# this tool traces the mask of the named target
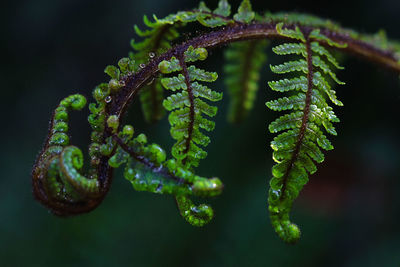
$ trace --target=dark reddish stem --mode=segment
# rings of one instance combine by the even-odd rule
[[[302,123],[299,132],[294,150],[286,171],[282,178],[282,182],[283,186],[282,186],[280,198],[282,199],[285,197],[285,193],[287,184],[287,181],[296,161],[297,161],[300,151],[304,138],[309,118],[311,102],[313,86],[313,72],[312,53],[311,49],[310,40],[308,36],[309,32],[302,31],[306,38],[306,40],[307,62],[308,69],[307,78],[308,85],[306,94],[305,105],[303,112]]]
[[[184,58],[184,54],[181,54],[179,57],[180,66],[182,67],[182,73],[184,76],[188,94],[189,99],[190,107],[189,119],[188,136],[186,140],[185,149],[183,153],[186,154],[190,151],[190,147],[192,139],[193,133],[195,115],[194,104],[194,99],[192,87],[190,78],[186,63]],[[186,157],[183,162],[184,165],[187,160],[187,157]]]

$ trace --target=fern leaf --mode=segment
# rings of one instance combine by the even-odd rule
[[[209,131],[213,129],[215,125],[207,119],[203,118],[203,114],[212,117],[216,115],[217,108],[209,105],[201,99],[205,99],[214,102],[218,101],[222,99],[222,94],[214,91],[198,82],[214,82],[218,76],[216,73],[209,72],[199,69],[192,65],[187,67],[187,62],[194,62],[206,59],[208,55],[207,50],[203,48],[194,48],[190,45],[179,60],[173,57],[169,60],[161,62],[159,66],[160,71],[165,74],[170,74],[178,71],[182,72],[175,76],[163,78],[162,83],[165,89],[173,91],[179,91],[164,100],[163,105],[167,110],[172,111],[169,117],[169,121],[171,125],[171,135],[176,141],[172,148],[172,154],[177,161],[178,165],[183,166],[186,170],[198,166],[200,160],[205,158],[207,154],[201,147],[205,147],[210,143],[210,139],[200,131],[200,128]]]
[[[305,76],[302,76],[291,79],[285,79],[277,81],[272,81],[268,82],[268,84],[272,90],[280,92],[285,92],[295,90],[300,90],[304,92],[308,91],[307,90],[307,79]]]
[[[279,74],[283,74],[292,72],[297,71],[302,71],[300,72],[308,73],[308,68],[307,61],[303,59],[299,59],[301,60],[286,62],[282,64],[273,66],[272,64],[270,67],[272,72]]]
[[[324,161],[324,155],[321,150],[330,150],[334,147],[320,129],[324,128],[330,134],[337,135],[332,123],[340,121],[325,100],[324,95],[328,96],[334,104],[342,105],[324,76],[328,76],[338,84],[344,84],[337,79],[335,74],[324,60],[325,59],[337,68],[341,68],[334,57],[323,47],[317,42],[321,41],[333,46],[338,46],[325,36],[321,35],[319,31],[315,31],[309,34],[302,32],[298,27],[294,29],[283,29],[281,24],[276,24],[277,32],[282,35],[300,41],[298,44],[290,43],[280,45],[273,48],[274,52],[279,55],[298,55],[304,58],[295,61],[291,61],[275,66],[271,66],[272,71],[279,74],[294,73],[302,72],[307,75],[277,81],[269,82],[271,89],[280,92],[301,91],[290,96],[267,102],[267,107],[276,111],[292,110],[293,111],[278,118],[268,126],[271,133],[282,132],[270,143],[273,150],[273,159],[278,163],[273,167],[268,200],[271,222],[279,236],[288,243],[295,243],[300,237],[300,229],[289,220],[289,213],[293,202],[302,188],[308,181],[308,176],[316,172],[317,168],[315,163],[320,163]]]
[[[320,55],[321,56],[325,56],[331,64],[335,66],[338,69],[343,69],[345,68],[341,67],[333,55],[326,49],[317,42],[312,42],[311,44],[311,48],[313,52]]]
[[[227,24],[232,22],[232,20],[228,18],[231,12],[231,7],[228,2],[227,0],[220,0],[218,4],[218,8],[211,12],[211,10],[205,6],[205,5],[202,1],[199,7],[199,10],[206,13],[198,16],[197,19],[203,26],[210,27],[212,28],[227,25]]]
[[[227,17],[230,16],[231,12],[231,7],[227,0],[220,0],[218,6],[218,7],[215,11],[214,9],[214,14]]]
[[[240,7],[239,5],[238,13],[234,15],[234,19],[237,21],[247,23],[251,22],[255,17],[255,12],[252,11],[252,7],[250,1],[251,0],[243,0],[241,3]]]
[[[335,91],[331,89],[331,87],[320,72],[315,72],[313,82],[316,87],[326,93],[329,98],[334,104],[339,106],[343,106],[343,103],[337,99]]]
[[[266,59],[264,50],[267,45],[266,41],[253,40],[255,41],[250,41],[233,44],[225,51],[225,59],[228,61],[224,68],[227,77],[225,81],[231,100],[228,115],[228,120],[237,123],[242,121],[248,114],[253,107],[258,88],[259,72]]]
[[[330,69],[329,65],[318,56],[314,56],[313,59],[313,64],[315,67],[319,67],[324,73],[329,75],[335,82],[341,85],[342,85],[346,84],[342,82],[337,78],[335,73]]]
[[[321,34],[319,29],[315,29],[309,34],[309,38],[321,42],[325,42],[330,46],[332,47],[343,48],[347,47],[347,44],[343,44],[332,41],[331,39],[326,36],[322,34]]]
[[[201,69],[199,69],[192,65],[188,67],[189,76],[191,81],[214,82],[218,79],[218,74],[214,72],[207,72]]]
[[[289,55],[293,54],[302,55],[304,56],[306,53],[306,46],[302,43],[285,43],[281,45],[279,45],[277,46],[272,49],[275,54],[280,55]]]
[[[300,110],[304,109],[306,96],[303,92],[298,94],[290,97],[286,97],[271,101],[266,103],[267,107],[275,111],[292,110],[290,109],[296,110]]]
[[[277,33],[283,36],[297,40],[302,41],[300,42],[305,43],[305,39],[304,35],[299,28],[296,25],[295,30],[285,28],[284,30],[283,25],[284,25],[283,23],[279,23],[276,25],[276,29]]]

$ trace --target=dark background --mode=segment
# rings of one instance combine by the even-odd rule
[[[104,67],[127,55],[134,24],[142,25],[142,15],[154,13],[161,17],[178,10],[188,9],[197,5],[195,1],[173,0],[120,1],[56,0],[22,0],[3,2],[1,54],[1,111],[2,116],[0,177],[0,266],[400,266],[400,187],[399,170],[400,128],[398,119],[400,100],[398,76],[374,65],[351,58],[344,60],[346,70],[337,75],[348,84],[337,88],[339,97],[346,105],[335,109],[342,122],[337,125],[338,137],[330,137],[335,147],[334,151],[326,153],[326,162],[319,166],[319,172],[313,176],[294,206],[291,218],[302,228],[302,238],[296,246],[285,245],[275,234],[269,222],[266,204],[268,183],[272,162],[269,142],[273,136],[268,133],[267,126],[277,115],[267,110],[263,102],[274,97],[265,84],[272,77],[266,65],[260,83],[259,98],[250,118],[239,127],[226,123],[227,100],[220,107],[212,143],[208,148],[209,156],[202,164],[198,174],[219,177],[225,182],[225,192],[211,201],[217,216],[208,226],[200,229],[191,227],[179,216],[172,197],[135,192],[120,173],[116,174],[111,191],[101,206],[89,214],[67,219],[60,219],[50,214],[32,198],[30,172],[36,156],[44,140],[51,112],[63,97],[78,91],[90,97],[92,88],[105,80]],[[393,39],[400,39],[398,27],[400,2],[392,0],[322,1],[313,4],[309,1],[269,1],[253,0],[254,10],[307,12],[330,18],[362,32],[376,32],[383,27]],[[154,141],[171,144],[166,120],[155,126],[146,126],[141,118],[140,110],[136,104],[128,118],[138,130],[143,129]],[[72,142],[84,148],[88,145],[89,135],[85,111],[72,116]],[[212,88],[224,91],[221,52],[215,51],[210,58],[208,70],[219,71],[221,78]],[[269,64],[282,61],[270,53]],[[214,8],[217,2],[209,0],[208,4]],[[239,0],[232,3],[235,11]]]

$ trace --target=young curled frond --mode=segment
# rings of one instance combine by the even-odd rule
[[[38,200],[48,207],[56,214],[61,215],[69,215],[74,213],[77,208],[80,211],[91,207],[99,197],[101,186],[95,173],[90,177],[86,177],[81,174],[81,170],[83,166],[83,156],[80,149],[70,145],[69,141],[68,130],[69,110],[81,110],[86,104],[86,98],[81,95],[71,95],[63,100],[59,105],[55,111],[50,125],[48,142],[39,156],[32,173],[34,193]],[[95,164],[92,164],[91,168],[95,168]]]

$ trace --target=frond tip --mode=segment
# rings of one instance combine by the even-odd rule
[[[287,43],[274,47],[273,51],[279,55],[300,55],[302,59],[286,62],[276,66],[271,66],[271,71],[278,74],[301,73],[298,77],[269,82],[271,89],[280,92],[291,92],[290,96],[267,102],[267,107],[276,111],[292,111],[289,113],[281,116],[270,124],[269,129],[271,133],[284,132],[275,137],[271,144],[273,151],[273,159],[277,163],[272,169],[272,177],[270,184],[268,203],[271,222],[277,233],[286,243],[296,243],[300,237],[300,229],[294,223],[290,222],[289,215],[293,202],[297,197],[304,185],[308,182],[309,176],[317,171],[316,163],[324,162],[324,155],[321,150],[330,150],[334,148],[320,128],[324,128],[330,134],[337,135],[332,123],[340,121],[328,105],[325,99],[327,97],[336,105],[343,105],[336,97],[335,92],[325,78],[327,76],[337,83],[344,84],[337,79],[329,64],[341,70],[341,68],[336,60],[327,49],[319,45],[318,41],[322,40],[329,44],[336,45],[317,31],[309,33],[303,33],[298,26],[294,29],[283,29],[281,24],[277,24],[277,33],[301,43]]]

